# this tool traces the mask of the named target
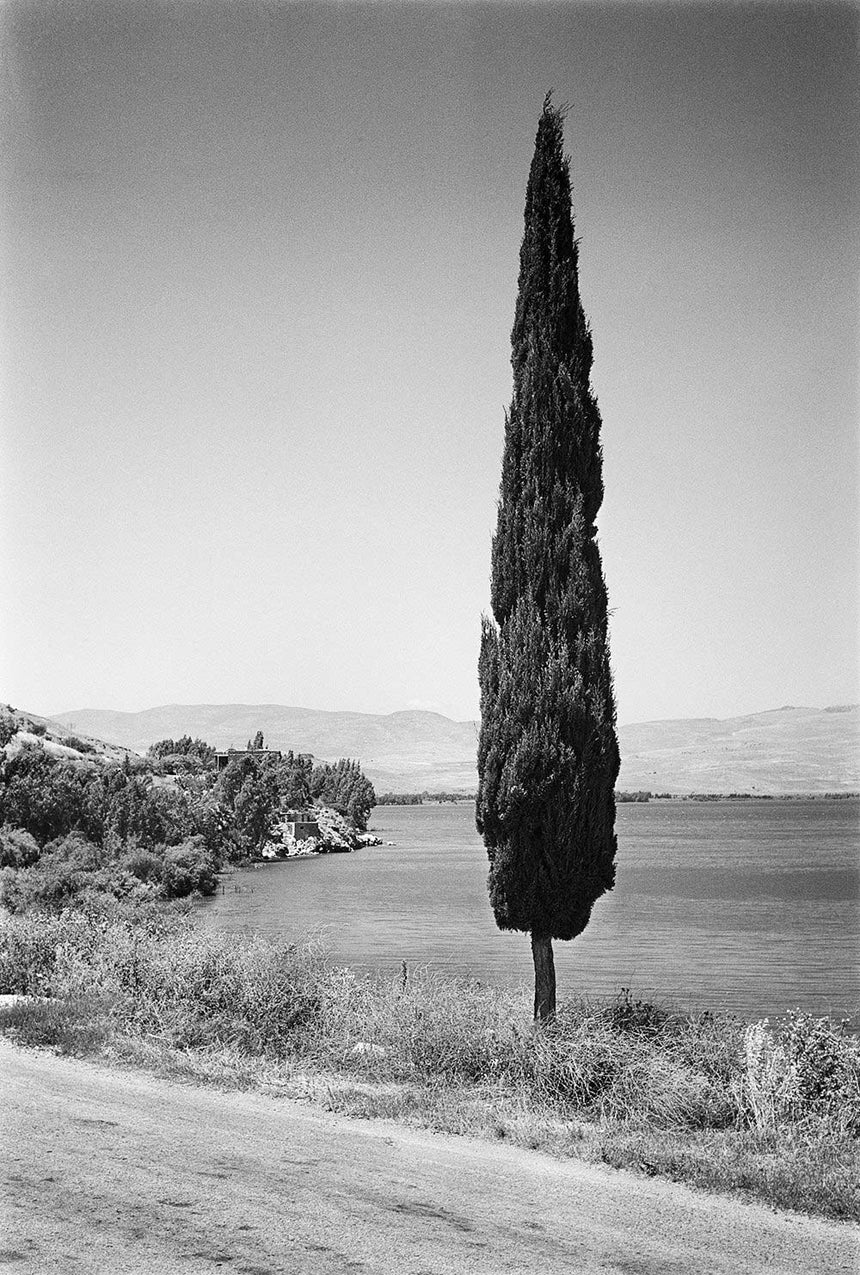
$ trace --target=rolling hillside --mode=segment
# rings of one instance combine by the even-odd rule
[[[637,724],[620,728],[622,767],[619,788],[677,792],[817,793],[860,790],[860,708],[854,705],[828,708],[787,707],[732,719],[682,719]]]
[[[379,791],[474,790],[477,725],[422,711],[407,711],[384,715],[321,711],[277,705],[171,705],[135,713],[82,709],[56,717],[63,728],[114,742],[142,752],[155,740],[190,733],[222,748],[243,746],[258,728],[263,730],[268,746],[312,753],[319,758],[357,757]],[[680,719],[633,724],[620,727],[622,765],[618,788],[676,792],[719,792],[788,793],[860,790],[860,709],[855,705],[827,708],[789,707],[731,719]]]

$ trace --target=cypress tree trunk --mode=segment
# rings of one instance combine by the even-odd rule
[[[554,1018],[556,1010],[556,981],[552,941],[549,935],[532,932],[531,941],[535,975],[534,1022],[545,1022]]]

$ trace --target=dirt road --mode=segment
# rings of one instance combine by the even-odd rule
[[[23,1052],[0,1040],[2,1179],[0,1211],[0,1268],[41,1275],[115,1272],[119,1275],[183,1275],[220,1270],[248,1275],[361,1273],[387,1275],[501,1275],[504,1271],[698,1275],[792,1272],[802,1275],[856,1271],[859,1229],[797,1218],[697,1193],[683,1187],[509,1148],[333,1116],[288,1100],[186,1086],[42,1053]]]

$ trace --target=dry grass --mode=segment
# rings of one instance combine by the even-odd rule
[[[457,1133],[502,1139],[562,1156],[577,1156],[725,1190],[739,1190],[781,1206],[860,1220],[860,1051],[856,1040],[828,1021],[797,1014],[778,1029],[725,1017],[668,1012],[624,994],[610,1003],[568,1002],[551,1026],[536,1032],[529,1021],[529,997],[419,971],[404,980],[366,979],[328,965],[319,946],[279,946],[200,931],[182,910],[105,907],[15,917],[0,928],[0,990],[50,998],[0,1010],[0,1027],[25,1044],[47,1044],[66,1052],[94,1055],[197,1081],[306,1098],[347,1114],[384,1117]]]

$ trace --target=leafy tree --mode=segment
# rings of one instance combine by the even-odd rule
[[[279,807],[276,779],[269,771],[247,774],[236,796],[233,809],[237,828],[249,852],[259,851],[272,834]]]
[[[308,754],[295,753],[290,749],[278,767],[280,791],[283,805],[288,808],[300,808],[309,804],[311,797],[310,789],[312,773],[314,768],[312,756]]]
[[[34,906],[59,907],[88,887],[108,885],[109,874],[105,852],[76,830],[64,836],[58,837],[47,845],[37,863],[14,874],[8,873],[3,877],[2,903],[12,911],[22,911]]]
[[[102,817],[105,836],[112,834],[116,840],[124,841],[133,838],[150,847],[163,843],[177,844],[194,831],[194,814],[189,796],[180,789],[156,787],[150,777],[125,773],[118,767],[105,777],[104,794],[102,800]]]
[[[359,762],[351,759],[341,759],[333,765],[322,763],[314,767],[310,782],[310,795],[319,803],[330,807],[350,818],[359,830],[365,830],[370,811],[377,802],[373,786],[362,771]]]
[[[147,750],[147,757],[152,760],[161,760],[169,758],[194,758],[206,766],[210,766],[214,763],[215,755],[215,749],[205,741],[198,738],[193,739],[186,734],[175,740],[168,738],[153,743]]]
[[[276,757],[256,756],[249,752],[237,754],[220,775],[217,788],[221,801],[230,814],[241,851],[245,853],[258,852],[272,833],[284,803],[283,795],[292,774]]]
[[[210,846],[230,847],[230,857],[239,857],[258,852],[273,832],[276,824],[287,808],[305,806],[309,802],[312,761],[308,756],[289,751],[284,759],[269,755],[259,756],[249,752],[236,754],[219,776],[209,802],[197,795],[194,802],[198,833],[202,833]]]
[[[616,843],[614,785],[619,767],[608,643],[607,599],[594,523],[603,497],[600,415],[591,389],[592,339],[578,293],[578,248],[572,222],[569,165],[563,151],[563,113],[546,96],[527,187],[518,294],[512,338],[513,396],[506,423],[497,528],[492,547],[491,599],[494,619],[484,618],[479,665],[482,718],[478,752],[477,824],[489,852],[489,897],[499,928],[530,932],[535,969],[535,1019],[549,1019],[555,1012],[555,975],[551,939],[571,940],[587,926],[594,902],[613,885]]]
[[[164,866],[164,856],[133,842],[128,844],[125,852],[119,860],[120,867],[145,884],[159,884],[162,878]]]
[[[23,749],[0,764],[0,819],[31,834],[40,845],[75,829],[81,829],[89,836],[100,839],[101,831],[97,813],[92,810],[88,794],[92,769],[82,762],[54,759],[40,746]]]

